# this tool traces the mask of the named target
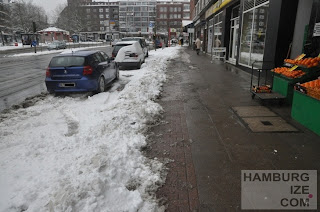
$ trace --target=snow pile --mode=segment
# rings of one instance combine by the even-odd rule
[[[111,211],[164,211],[164,207],[158,206],[155,196],[155,189],[165,180],[159,175],[164,166],[156,160],[147,159],[141,152],[141,148],[146,145],[146,139],[144,135],[148,123],[152,123],[162,110],[160,105],[152,101],[160,92],[162,84],[165,80],[165,69],[169,59],[178,56],[178,48],[168,48],[164,50],[150,51],[150,57],[140,70],[126,71],[121,73],[120,81],[114,85],[110,91],[86,98],[57,97],[49,96],[29,108],[16,110],[6,114],[1,114],[0,131],[0,211]],[[122,91],[117,91],[116,87],[123,82],[127,83]]]

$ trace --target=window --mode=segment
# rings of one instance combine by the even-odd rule
[[[104,31],[104,27],[100,27],[100,31]]]
[[[106,14],[106,18],[109,18],[109,14]]]
[[[178,8],[176,7],[174,7],[174,12],[177,12],[178,10]]]
[[[141,7],[141,11],[148,11],[148,7]]]
[[[177,14],[177,18],[180,19],[181,18],[181,14]]]
[[[141,13],[140,12],[136,12],[135,11],[134,16],[141,16]]]
[[[91,17],[91,15],[87,15],[87,19],[90,19]]]
[[[149,15],[148,12],[142,12],[141,15],[144,16],[148,16]]]
[[[87,31],[91,31],[92,30],[91,27],[86,28],[89,30]]]
[[[172,7],[170,7],[170,12],[173,12],[174,10],[174,8]]]
[[[104,15],[99,15],[100,20],[101,19],[104,18]]]
[[[90,13],[90,9],[86,9],[86,12],[89,13]]]
[[[178,9],[178,12],[181,12],[181,7],[176,8]]]
[[[141,20],[144,21],[148,21],[148,18],[146,17],[142,17]]]
[[[134,11],[137,12],[141,11],[140,10],[140,7],[134,7]]]
[[[155,8],[153,7],[148,7],[148,11],[154,11]]]
[[[172,14],[170,14],[170,19],[173,19],[174,15]]]
[[[174,18],[176,19],[178,17],[177,14],[174,14]]]
[[[183,6],[183,10],[186,11],[190,11],[190,4],[184,4]]]
[[[120,7],[120,11],[127,11],[125,7]]]
[[[101,7],[99,10],[100,13],[104,11],[103,10]]]
[[[166,19],[167,18],[167,14],[163,14],[163,18]]]
[[[109,12],[109,8],[107,8],[106,7],[105,12]]]
[[[100,25],[104,25],[104,21],[100,21]]]
[[[190,19],[190,13],[183,13],[183,18],[186,19]]]
[[[93,9],[93,12],[97,12],[97,9]]]
[[[132,12],[134,11],[133,7],[127,7],[127,11]]]
[[[160,12],[163,12],[163,7],[160,7]]]
[[[140,17],[134,17],[134,21],[138,21],[137,22],[139,21],[140,23],[141,19]]]
[[[269,4],[263,4],[265,5],[253,7],[243,12],[242,19],[243,23],[242,24],[242,30],[240,46],[239,64],[249,67],[252,65],[254,61],[263,61],[264,51],[265,37],[267,29],[267,25],[268,13]],[[263,14],[264,18],[262,20],[257,14],[262,11],[266,13]],[[262,64],[257,62],[255,65],[256,68],[260,68]]]

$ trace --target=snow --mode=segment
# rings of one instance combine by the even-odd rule
[[[62,54],[67,53],[71,53],[73,51],[77,51],[87,49],[101,47],[107,46],[102,44],[101,46],[82,47],[80,48],[73,48],[65,50],[66,49],[56,50],[52,50],[48,51],[46,50],[42,52],[40,49],[37,49],[37,53],[32,52],[28,53],[23,53],[11,55],[6,56],[9,57],[17,57],[26,56],[43,55],[57,53],[61,52],[60,53]]]
[[[40,32],[66,32],[68,31],[55,27],[48,27],[48,28],[38,31]]]
[[[143,54],[144,54],[142,49],[138,41],[127,41],[123,42],[119,42],[124,44],[128,43],[132,43],[131,45],[125,46],[123,47],[119,50],[115,59],[116,62],[124,62],[125,58],[125,53],[128,52],[133,53],[137,53],[142,60],[143,60]],[[132,59],[130,60],[134,60],[136,59]],[[138,58],[137,61],[139,61]]]
[[[114,84],[109,91],[92,96],[73,96],[57,97],[49,95],[34,100],[36,104],[24,109],[13,110],[0,114],[0,211],[111,211],[164,211],[165,206],[159,206],[155,196],[155,191],[165,180],[162,174],[164,167],[158,160],[146,158],[140,150],[146,145],[146,138],[144,134],[149,124],[154,123],[162,111],[161,106],[153,101],[160,93],[162,84],[166,79],[165,71],[169,59],[177,57],[179,47],[155,51],[149,51],[150,56],[140,70],[121,71],[120,80]],[[123,90],[118,89],[125,84]]]

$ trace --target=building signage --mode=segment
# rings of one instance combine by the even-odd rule
[[[188,33],[194,33],[194,28],[188,28]]]
[[[315,23],[313,35],[314,37],[319,36],[320,36],[320,23]]]
[[[210,16],[214,14],[221,9],[226,5],[232,1],[233,0],[219,0],[209,8],[206,12],[205,17],[206,19]]]

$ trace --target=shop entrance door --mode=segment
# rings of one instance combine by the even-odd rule
[[[239,26],[239,17],[232,19],[231,22],[230,38],[229,51],[229,62],[233,64],[236,64],[237,52],[238,48],[238,44]]]

